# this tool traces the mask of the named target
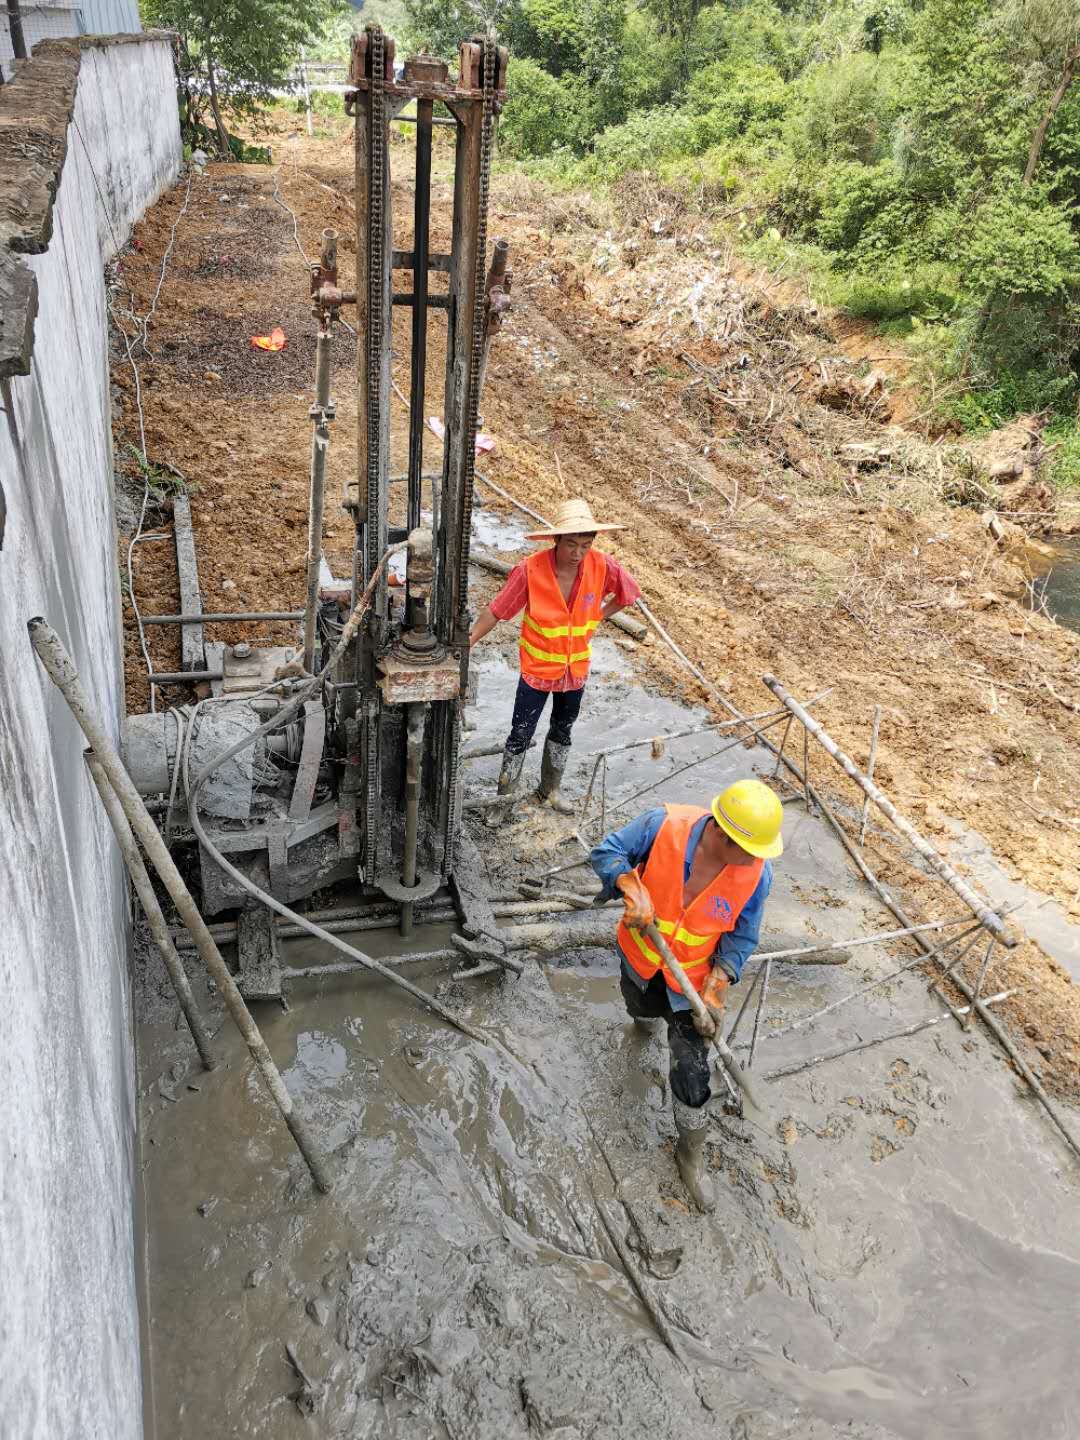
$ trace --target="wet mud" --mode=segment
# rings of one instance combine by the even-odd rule
[[[714,1216],[695,1214],[675,1170],[665,1039],[636,1037],[621,1007],[613,949],[568,952],[514,977],[453,982],[445,965],[419,966],[409,974],[491,1039],[482,1046],[439,1023],[401,992],[361,975],[295,983],[288,1010],[263,1004],[256,1015],[290,1091],[337,1170],[333,1195],[319,1198],[240,1042],[189,962],[225,1062],[209,1075],[198,1068],[156,957],[142,963],[139,1031],[142,1153],[148,1212],[152,1406],[159,1440],[302,1437],[502,1440],[506,1437],[815,1440],[819,1437],[1066,1440],[1080,1432],[1080,1402],[1073,1384],[1080,1277],[1076,1171],[1006,1065],[980,1033],[949,1023],[765,1086],[772,1112],[762,1125],[727,1114],[715,1085],[708,1153],[720,1196]],[[789,1036],[769,1033],[894,967],[901,952],[868,945],[842,967],[775,966],[756,1070],[793,1062],[939,1014],[918,971]],[[790,798],[766,930],[833,939],[890,927],[821,823]],[[643,692],[619,643],[600,637],[567,787],[581,796],[594,748],[689,725],[704,715]],[[771,771],[770,756],[742,747],[708,760],[722,740],[707,734],[672,743],[658,762],[646,747],[612,758],[608,805],[659,780],[628,806],[626,818],[657,799],[703,799],[735,774]],[[576,855],[570,821],[528,806],[502,830],[474,829],[494,891]],[[470,745],[504,738],[515,677],[510,640],[479,651]],[[613,1233],[675,1337],[681,1360],[666,1350],[610,1237]],[[336,958],[308,939],[285,947],[290,966]],[[497,758],[469,762],[471,794],[489,790]],[[375,954],[401,946],[392,931],[356,937]],[[418,929],[413,949],[445,945],[447,930]],[[572,870],[563,883],[590,889],[590,871]]]

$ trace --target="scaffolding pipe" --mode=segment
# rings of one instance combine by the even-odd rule
[[[335,414],[330,400],[332,319],[326,314],[321,320],[316,344],[315,401],[309,413],[313,421],[310,478],[306,605],[304,620],[304,666],[309,674],[314,673],[316,632],[323,532],[326,461],[330,437],[329,422]],[[337,271],[337,231],[325,229],[322,236],[321,267],[323,271]]]
[[[772,674],[767,673],[762,676],[763,682],[818,741],[848,775],[893,824],[934,871],[963,901],[986,929],[1009,949],[1015,946],[1017,940],[1008,934],[1001,918],[936,851],[838,745],[824,729]]]
[[[319,1190],[326,1194],[332,1187],[331,1175],[325,1160],[315,1146],[301,1117],[297,1114],[286,1086],[251,1014],[161,836],[142,801],[109,736],[93,710],[73,662],[57,634],[43,617],[32,617],[27,624],[32,645],[52,681],[62,693],[74,717],[90,745],[120,803],[129,822],[166,887],[182,920],[195,938],[199,954],[217,986],[232,1017]]]
[[[211,1048],[210,1038],[194,997],[189,980],[175,946],[127,817],[98,760],[92,751],[87,751],[86,758],[89,772],[97,789],[131,880],[162,958],[197,1051],[206,1070],[213,1070],[217,1062]]]

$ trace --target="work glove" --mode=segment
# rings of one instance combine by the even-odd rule
[[[644,928],[655,921],[655,911],[651,897],[641,878],[636,871],[628,871],[617,877],[614,885],[623,894],[625,904],[624,919],[629,926],[640,929]]]
[[[701,992],[702,999],[712,1020],[712,1029],[707,1029],[704,1019],[695,1015],[694,1019],[695,1029],[707,1039],[718,1033],[722,1023],[726,1000],[726,993],[730,983],[730,978],[720,965],[714,965]]]

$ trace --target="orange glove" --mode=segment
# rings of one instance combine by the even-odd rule
[[[615,882],[616,887],[623,895],[625,904],[624,919],[627,924],[635,928],[642,929],[655,921],[655,911],[651,897],[641,878],[636,871],[629,871],[618,876]]]
[[[702,999],[712,1018],[718,1031],[721,1024],[726,1002],[726,993],[731,982],[729,977],[720,965],[714,965],[701,992]]]

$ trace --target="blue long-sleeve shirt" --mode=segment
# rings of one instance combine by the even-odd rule
[[[646,812],[618,830],[612,832],[590,852],[590,864],[602,882],[601,898],[608,899],[615,893],[615,881],[619,876],[644,864],[666,816],[665,808],[657,807]],[[757,946],[766,900],[771,890],[773,867],[766,860],[757,886],[740,913],[732,930],[723,934],[714,959],[734,983],[738,981],[745,963]],[[689,877],[695,853],[710,816],[706,813],[691,829],[684,859],[684,884]],[[668,993],[669,1005],[677,1010],[690,1008],[682,993]],[[647,982],[622,958],[623,971],[642,989]]]

